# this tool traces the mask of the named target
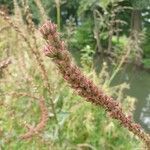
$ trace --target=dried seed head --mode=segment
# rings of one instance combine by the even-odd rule
[[[54,57],[54,56],[56,53],[56,51],[54,47],[47,44],[45,45],[43,50],[45,55],[49,57]]]
[[[150,145],[149,146],[150,141],[150,137],[136,124],[124,113],[123,112],[121,106],[112,98],[108,96],[98,87],[89,79],[84,75],[76,65],[71,62],[71,58],[67,49],[64,42],[60,40],[59,35],[56,30],[56,25],[50,22],[46,22],[41,28],[40,30],[43,35],[47,37],[47,42],[52,44],[47,46],[46,47],[44,51],[46,55],[54,58],[53,60],[60,72],[70,85],[80,96],[82,96],[88,101],[101,106],[108,112],[109,112],[110,117],[111,117],[120,121],[121,125],[122,125],[132,132],[145,142],[149,149]],[[56,57],[53,57],[55,53],[56,55],[57,53]]]
[[[48,21],[39,29],[43,36],[46,37],[50,34],[53,35],[55,34],[57,30],[57,26],[53,23],[52,23],[49,21]]]

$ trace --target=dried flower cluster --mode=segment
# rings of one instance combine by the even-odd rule
[[[7,68],[8,65],[11,64],[11,59],[9,58],[6,59],[0,62],[0,70],[5,69],[3,68]]]
[[[38,97],[39,102],[39,106],[41,111],[41,115],[40,122],[35,126],[37,127],[32,127],[32,126],[27,124],[25,125],[28,129],[28,132],[27,132],[19,137],[22,139],[27,139],[31,138],[36,135],[40,133],[44,128],[48,120],[48,112],[45,102],[44,98],[39,99]],[[38,98],[32,97],[33,98],[37,99]]]
[[[44,99],[43,98],[39,100],[39,104],[41,112],[41,117],[40,121],[37,125],[36,127],[33,127],[29,125],[26,125],[26,127],[30,130],[28,132],[22,135],[21,134],[21,139],[28,139],[32,137],[42,131],[46,124],[48,120],[48,111],[46,106],[45,103]]]
[[[38,50],[38,48],[36,38],[34,34],[35,32],[34,23],[33,25],[32,17],[30,13],[28,6],[26,9],[26,20],[29,25],[28,28],[32,34],[32,39],[33,37],[34,44],[33,44],[34,46],[33,47],[29,38],[28,40],[28,36],[26,36],[22,30],[22,28],[21,28],[12,21],[10,17],[7,16],[4,12],[0,11],[0,15],[9,25],[10,26],[19,34],[17,35],[20,35],[27,45],[35,58],[36,62],[37,62],[38,66],[40,69],[41,73],[44,83],[43,87],[45,87],[48,91],[50,96],[52,94],[52,88],[49,82],[49,81],[46,69],[44,65],[43,60]],[[50,97],[50,101],[52,109],[52,113],[54,114],[55,121],[58,122],[57,115],[56,115],[54,103],[51,97]]]
[[[5,93],[5,95],[10,95],[17,98],[20,97],[30,97],[32,99],[37,101],[41,112],[40,119],[39,123],[34,127],[32,125],[26,124],[25,123],[25,127],[29,128],[28,129],[28,131],[20,136],[20,138],[25,140],[28,139],[29,139],[38,134],[42,132],[48,121],[48,111],[44,97],[35,96],[28,93],[18,92],[20,93],[16,92],[10,92],[12,93],[8,92],[10,93]]]
[[[78,92],[79,95],[83,97],[88,101],[101,106],[109,113],[111,117],[120,121],[120,123],[130,131],[136,135],[142,140],[144,141],[148,149],[150,149],[150,136],[144,132],[140,126],[132,121],[132,117],[130,116],[126,116],[123,112],[121,106],[112,98],[108,96],[98,87],[82,73],[78,67],[71,61],[71,58],[69,53],[66,48],[64,41],[61,41],[58,34],[56,25],[49,21],[47,21],[40,29],[40,31],[45,39],[47,40],[47,44],[45,45],[44,50],[45,55],[51,58],[57,66],[64,79],[68,82],[73,89]]]

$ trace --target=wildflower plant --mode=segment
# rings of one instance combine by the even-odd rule
[[[0,112],[0,149],[32,149],[52,149],[56,150],[85,149],[117,149],[142,149],[142,144],[128,131],[111,118],[106,116],[107,112],[115,118],[120,119],[125,119],[122,122],[129,128],[135,129],[136,124],[131,123],[131,121],[129,117],[124,118],[120,106],[117,102],[121,102],[126,114],[131,113],[132,109],[131,102],[127,101],[123,92],[129,86],[125,85],[118,85],[110,88],[106,81],[110,78],[106,62],[101,72],[99,78],[93,69],[92,58],[93,54],[92,41],[87,38],[87,42],[84,41],[87,34],[83,33],[88,30],[89,23],[84,25],[83,29],[76,30],[76,26],[74,20],[71,19],[68,25],[67,35],[65,39],[69,44],[69,48],[73,42],[74,46],[82,49],[81,60],[82,70],[84,70],[88,78],[83,73],[73,62],[71,56],[67,50],[65,42],[61,41],[60,37],[55,25],[50,22],[47,23],[40,29],[46,39],[47,43],[44,49],[45,54],[49,56],[55,63],[53,63],[47,59],[42,55],[41,48],[43,40],[38,31],[33,18],[35,12],[31,13],[28,3],[29,2],[21,1],[18,6],[18,0],[13,0],[14,6],[14,15],[8,17],[6,14],[0,11],[0,23],[3,27],[0,27],[0,97],[0,103],[1,107]],[[40,0],[34,0],[39,10],[41,23],[48,18],[45,13]],[[140,139],[144,139],[148,143],[148,136],[142,132],[136,130],[136,134],[142,135]],[[60,74],[57,73],[57,68],[63,75],[64,78],[72,88],[67,87],[65,82],[60,78]],[[109,95],[113,95],[117,101],[113,102],[109,102],[114,99],[106,97],[106,93]],[[80,42],[87,43],[82,48]],[[105,113],[99,106],[103,107],[107,110]],[[102,89],[99,88],[93,84],[101,85]],[[72,36],[76,31],[78,32],[76,36]],[[82,101],[85,97],[88,101]],[[97,106],[93,105],[89,102],[96,104]],[[115,107],[113,112],[112,105]],[[90,82],[89,78],[94,80]],[[56,69],[55,64],[58,64]],[[83,35],[82,39],[79,37]]]
[[[132,116],[127,116],[122,110],[122,108],[120,104],[111,97],[107,95],[89,79],[85,76],[77,66],[72,62],[71,57],[65,45],[65,42],[61,40],[58,31],[57,33],[57,28],[55,24],[50,21],[47,21],[40,29],[40,31],[45,39],[46,39],[47,43],[44,48],[44,52],[46,56],[51,57],[55,64],[56,64],[59,71],[62,75],[65,80],[69,83],[70,87],[74,89],[79,95],[83,97],[89,102],[91,102],[96,105],[103,107],[108,113],[110,117],[119,121],[121,125],[128,129],[130,131],[137,136],[146,144],[147,148],[150,148],[150,136],[144,132],[140,125],[135,123],[132,119]]]

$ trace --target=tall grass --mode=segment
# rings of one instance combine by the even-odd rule
[[[53,63],[43,56],[42,49],[43,40],[32,19],[32,15],[28,6],[22,11],[20,7],[16,4],[15,11],[20,13],[15,13],[15,16],[8,17],[0,11],[0,22],[1,26],[0,33],[0,60],[10,57],[11,63],[6,67],[2,69],[0,67],[0,103],[1,107],[0,114],[0,145],[1,149],[44,149],[62,150],[79,149],[92,149],[90,150],[104,149],[109,150],[142,149],[143,147],[142,143],[135,137],[115,121],[106,116],[106,112],[102,110],[98,107],[86,102],[68,87],[59,74]],[[124,90],[128,88],[127,84],[122,84],[112,88],[108,86],[103,88],[108,94],[113,96],[120,101],[128,114],[132,113],[134,106],[134,99],[128,96],[123,94]],[[83,60],[83,65],[87,75],[102,87],[110,75],[107,70],[107,64],[104,64],[100,74],[98,75],[91,69],[87,69],[88,67]],[[17,14],[20,16],[18,20],[16,15]],[[26,17],[24,21],[22,15]],[[39,5],[40,1],[38,1],[38,6]]]

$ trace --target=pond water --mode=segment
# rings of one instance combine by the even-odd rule
[[[126,82],[130,84],[130,88],[127,92],[127,94],[136,98],[137,100],[136,105],[135,103],[134,120],[139,123],[140,123],[143,128],[149,133],[150,133],[150,73],[147,73],[149,72],[133,67],[135,66],[129,65],[128,65],[121,71],[120,72],[114,79],[113,84],[119,83]]]
[[[135,122],[139,123],[144,128],[147,133],[150,133],[150,73],[149,73],[146,71],[138,68],[133,65],[127,65],[123,67],[123,68],[115,77],[112,83],[112,85],[120,84],[121,83],[126,82],[130,85],[130,89],[125,93],[129,95],[130,96],[134,97],[138,100],[137,101],[135,105],[134,118]],[[79,52],[74,52],[76,51],[72,52],[72,53],[75,58],[77,62],[80,62],[80,56]],[[100,59],[101,58],[96,58],[96,63],[95,63],[98,67],[99,69],[102,63]],[[109,69],[112,70],[113,66]]]

